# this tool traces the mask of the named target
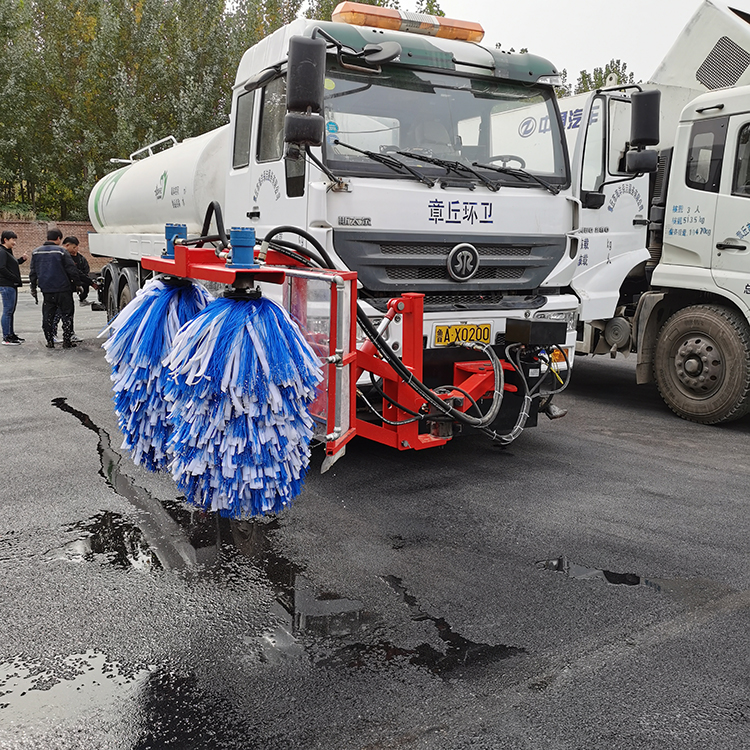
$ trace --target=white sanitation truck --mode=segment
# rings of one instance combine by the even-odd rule
[[[431,385],[449,382],[453,361],[472,354],[448,345],[468,338],[497,346],[501,357],[507,319],[565,323],[561,345],[573,359],[579,301],[571,286],[580,259],[582,234],[580,169],[574,165],[572,174],[565,133],[585,128],[583,109],[560,113],[554,86],[559,83],[558,71],[549,61],[530,54],[510,54],[478,45],[483,33],[477,24],[345,2],[337,7],[331,23],[300,19],[277,31],[244,53],[237,72],[229,124],[154,154],[149,147],[101,180],[90,193],[89,214],[96,231],[88,240],[93,254],[116,259],[104,269],[104,300],[111,315],[128,302],[150,274],[139,262],[145,256],[160,255],[165,247],[165,224],[185,224],[189,235],[203,234],[207,206],[220,204],[224,226],[253,226],[259,239],[279,225],[301,227],[318,240],[341,270],[357,271],[359,300],[372,318],[383,317],[389,300],[406,292],[424,293],[424,381]],[[327,46],[324,80],[322,145],[306,149],[306,158],[288,158],[287,79],[299,71],[286,71],[291,38],[324,39]],[[387,332],[393,349],[400,350],[398,318]],[[628,147],[639,148],[651,138],[635,135]],[[566,368],[565,356],[556,356],[557,367]]]
[[[576,267],[572,287],[581,299],[577,346],[578,353],[637,353],[637,382],[655,382],[665,402],[678,415],[697,422],[716,424],[743,417],[750,411],[750,89],[750,15],[716,0],[704,1],[644,88],[661,93],[661,108],[658,170],[650,176],[632,177],[621,172],[631,122],[628,89],[605,90],[561,101],[563,108],[582,107],[587,126],[576,131],[570,147],[582,171],[572,176],[583,192]]]

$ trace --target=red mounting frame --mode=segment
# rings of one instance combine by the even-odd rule
[[[326,445],[327,454],[333,456],[356,435],[402,450],[420,450],[446,444],[451,438],[419,433],[419,421],[407,421],[414,416],[383,398],[382,416],[394,424],[371,422],[356,417],[356,384],[363,372],[370,372],[382,379],[382,391],[394,402],[414,412],[427,413],[430,407],[394,370],[390,364],[378,356],[375,345],[367,339],[355,352],[356,330],[356,282],[352,284],[349,341],[351,345],[339,365],[352,365],[353,372],[349,378],[349,397],[341,402],[349,410],[348,427],[342,434],[329,438]],[[146,269],[175,276],[235,285],[257,281],[280,284],[285,281],[288,269],[305,267],[269,249],[265,265],[258,268],[233,267],[216,255],[213,248],[196,248],[175,244],[174,258],[158,257],[143,257],[142,264]],[[389,301],[386,317],[392,320],[396,315],[402,316],[403,345],[401,361],[417,380],[423,380],[423,294],[407,293]],[[464,391],[475,400],[491,396],[494,386],[494,370],[487,360],[454,363],[453,385],[462,389],[439,394],[440,398],[462,404],[453,408],[466,412],[473,404]],[[337,400],[336,388],[344,386],[336,381],[335,364],[328,361],[328,431],[332,432]],[[330,360],[335,353],[338,314],[337,303],[334,295],[331,313]],[[355,281],[356,274],[341,272],[340,277]],[[516,385],[505,384],[505,391],[516,392]],[[504,370],[515,371],[510,363],[502,361]]]
[[[418,450],[446,444],[450,438],[435,436],[419,432],[419,421],[407,421],[414,416],[383,399],[383,416],[391,422],[406,422],[406,424],[389,424],[383,421],[381,426],[358,418],[355,423],[358,435],[403,450],[413,449]],[[416,379],[423,380],[423,294],[408,293],[389,301],[386,317],[391,319],[401,314],[403,323],[403,335],[402,362],[413,374]],[[389,364],[375,355],[375,346],[367,340],[357,351],[357,380],[363,372],[370,372],[381,378],[383,391],[390,399],[415,412],[424,413],[429,407],[421,396],[399,377]],[[482,361],[456,362],[454,366],[453,385],[458,386],[475,400],[491,395],[494,388],[494,370],[487,360]],[[471,400],[461,391],[454,390],[438,396],[443,400],[456,399],[463,405],[454,408],[463,412],[472,406]],[[503,360],[502,365],[505,370],[515,371],[513,366]],[[516,392],[516,385],[506,384],[505,391]]]

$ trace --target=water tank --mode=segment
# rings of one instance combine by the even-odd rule
[[[91,222],[98,233],[126,233],[163,234],[166,223],[187,224],[189,234],[196,234],[200,232],[208,204],[215,200],[224,203],[226,175],[229,165],[229,124],[195,138],[190,138],[168,149],[130,164],[107,175],[96,184],[90,194],[88,208]]]

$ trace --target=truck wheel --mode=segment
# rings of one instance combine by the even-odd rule
[[[125,283],[120,293],[119,298],[119,312],[131,301],[133,297],[129,284]]]
[[[660,394],[668,406],[678,415],[688,420],[706,424],[717,424],[738,419],[750,412],[750,332],[746,321],[740,313],[726,307],[710,305],[695,305],[678,311],[667,320],[657,337],[654,361],[654,375]]]
[[[115,279],[111,279],[107,287],[106,300],[106,312],[108,321],[113,320],[117,315],[119,311],[118,308],[118,303]]]

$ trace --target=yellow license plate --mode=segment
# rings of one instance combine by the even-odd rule
[[[485,324],[439,325],[435,327],[434,340],[434,346],[446,346],[464,343],[465,342],[476,342],[488,345],[491,341],[491,324],[487,323]]]

